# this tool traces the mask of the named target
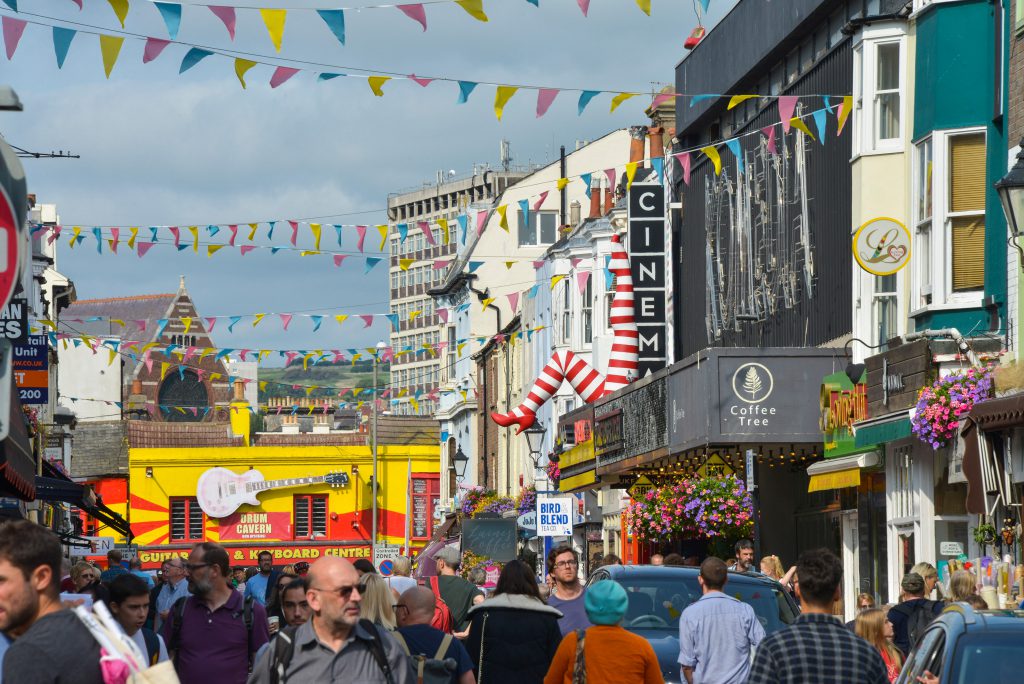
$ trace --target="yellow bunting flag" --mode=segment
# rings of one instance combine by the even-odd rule
[[[354,368],[355,363],[363,356],[361,353],[358,353],[354,354],[351,360],[352,365]]]
[[[300,252],[300,256],[304,256],[302,257],[309,256],[320,255],[321,253],[320,251],[310,250],[304,250]]]
[[[284,29],[286,21],[287,10],[281,9],[260,9],[260,13],[277,52],[280,52],[281,48]]]
[[[701,147],[701,152],[705,154],[713,163],[716,175],[721,174],[721,157],[715,146],[707,146],[702,148]]]
[[[221,378],[222,374],[215,372],[216,373],[211,373],[209,378],[211,383]]]
[[[161,362],[160,379],[162,380],[166,375],[170,365],[168,362]]]
[[[410,312],[409,316],[409,320],[410,322],[415,320],[415,318],[423,313],[421,310],[418,310]]]
[[[497,87],[496,95],[494,105],[495,114],[499,122],[502,118],[503,110],[505,106],[514,94],[518,91],[518,87],[501,85]]]
[[[262,320],[266,314],[264,313],[258,313],[254,315],[252,327],[256,327]]]
[[[651,0],[635,0],[638,6],[646,15],[650,16],[651,8]]]
[[[507,270],[510,270],[514,264],[518,263],[515,261],[504,261]]]
[[[569,178],[558,178],[556,185],[558,191],[562,191],[569,183]]]
[[[383,251],[385,247],[387,242],[388,232],[388,225],[377,225],[376,227],[381,236],[381,241],[379,249]]]
[[[105,74],[108,79],[117,60],[120,51],[124,41],[124,37],[105,35],[100,34],[99,38],[101,51]]]
[[[249,241],[253,241],[254,239],[258,224],[254,223],[248,224],[250,228],[250,232],[248,238]]]
[[[315,250],[320,251],[321,229],[321,225],[316,223],[310,223],[310,229],[314,237]]]
[[[113,349],[109,349],[108,366],[111,366],[114,360],[118,355],[118,353]]]
[[[318,388],[315,386],[310,386],[305,389],[305,393],[307,397],[309,397],[313,391]],[[310,409],[314,408],[311,405]]]
[[[551,289],[553,290],[557,285],[561,281],[567,276],[563,274],[564,275],[556,275],[551,278]]]
[[[734,108],[743,102],[747,100],[752,99],[758,97],[758,95],[749,94],[745,95],[736,95],[732,96],[728,104],[727,109],[730,110]]]
[[[447,219],[439,218],[437,222],[441,229],[442,233],[442,244],[448,244],[450,240],[450,236],[448,223]]]
[[[195,253],[198,253],[198,226],[189,226],[188,229],[193,237],[193,248]]]
[[[844,96],[841,107],[841,111],[839,115],[837,135],[841,134],[846,122],[852,111],[853,103],[853,96]]]
[[[491,305],[495,300],[496,298],[490,297],[492,298],[484,298],[481,303],[482,303],[482,310],[486,311],[487,307]]]
[[[308,370],[308,361],[316,355],[313,351],[303,356],[303,370]]]
[[[627,190],[631,188],[638,166],[638,162],[630,162],[625,165],[625,172],[627,180]]]
[[[411,397],[409,400],[410,404],[412,405],[414,410],[418,412],[419,408],[418,401],[414,398]]]
[[[466,402],[468,397],[468,392],[464,390],[460,390],[460,394],[463,402]]]
[[[200,362],[206,356],[216,351],[212,348],[204,348],[201,352],[199,356],[199,357]]]
[[[183,334],[188,334],[190,330],[192,323],[193,319],[190,317],[181,317],[181,321],[184,327]]]
[[[78,242],[77,238],[78,238],[81,232],[82,228],[78,226],[73,226],[73,234],[69,243],[72,250]]]
[[[268,385],[268,381],[260,381],[258,382],[259,390],[262,391],[266,391],[266,389]]]
[[[815,136],[812,133],[805,122],[801,118],[793,117],[790,122],[791,128],[795,128],[799,130],[808,136],[813,140],[816,140]]]
[[[263,349],[259,351],[257,362],[260,363],[268,356],[270,355],[272,350]]]
[[[614,112],[623,102],[637,95],[637,93],[620,93],[612,99],[610,108],[610,112]]]
[[[367,79],[370,87],[375,96],[379,97],[383,97],[382,86],[392,78],[388,76],[372,76]]]
[[[345,320],[350,316],[342,314],[340,315],[335,315],[335,318],[339,325],[344,324]]]
[[[109,318],[110,322],[119,324],[122,327],[126,327],[125,322],[121,319],[113,318]],[[128,346],[135,346],[133,345],[125,345]]]
[[[410,258],[403,258],[399,260],[399,265],[401,270],[406,271],[410,268],[409,267],[417,260]]]
[[[470,16],[482,22],[487,22],[488,18],[483,9],[482,4],[482,0],[455,0]]]
[[[502,205],[495,208],[500,218],[499,226],[507,232],[509,232],[509,227],[507,217],[507,213],[508,205]]]
[[[133,250],[140,228],[138,227],[130,227],[131,236],[127,242],[129,248]]]
[[[107,0],[119,20],[121,27],[125,28],[125,22],[129,9],[129,0]]]
[[[243,89],[246,89],[245,74],[258,63],[249,59],[235,58],[235,73]]]
[[[466,345],[467,344],[464,342],[457,344],[457,355],[461,357],[464,348]]]
[[[45,319],[40,319],[39,322],[46,326],[52,328],[50,329],[56,330],[57,326],[56,325],[53,321]]]
[[[215,253],[224,247],[224,245],[207,245],[207,253],[208,257],[212,257]]]

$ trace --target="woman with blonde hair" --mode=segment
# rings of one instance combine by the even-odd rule
[[[391,589],[378,574],[366,574],[361,577],[358,589],[362,597],[360,605],[360,617],[370,620],[378,627],[390,631],[395,630],[397,625],[393,607],[394,598]]]
[[[932,592],[935,588],[938,582],[938,572],[936,567],[926,562],[921,562],[914,565],[910,572],[919,574],[925,580],[925,587],[924,598],[930,598]],[[940,600],[942,598],[940,589],[939,596]]]
[[[796,567],[794,565],[787,573],[783,568],[780,558],[776,555],[769,555],[762,558],[760,562],[761,573],[766,576],[777,581],[786,588],[789,589],[793,577],[796,571]]]
[[[967,602],[969,597],[977,593],[977,583],[974,575],[968,570],[961,569],[954,572],[950,579],[949,588],[949,596],[946,598],[947,602]]]
[[[855,633],[867,641],[878,650],[885,664],[890,683],[895,682],[900,672],[902,664],[902,655],[893,643],[893,627],[882,608],[870,608],[860,612],[855,618]]]

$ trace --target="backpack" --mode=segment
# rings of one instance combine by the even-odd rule
[[[154,666],[158,663],[160,654],[160,643],[157,634],[152,630],[143,626],[141,630],[146,648],[150,666]]]
[[[437,576],[433,576],[429,578],[429,586],[435,597],[435,611],[430,626],[446,633],[452,633],[454,628],[454,622],[450,608],[441,596]]]
[[[274,651],[270,661],[270,684],[286,684],[287,678],[287,668],[291,661],[294,651],[294,638],[298,627],[288,626],[278,632],[274,640]],[[384,675],[387,684],[395,684],[395,680],[386,656],[379,632],[374,624],[366,619],[360,619],[358,624],[372,636],[369,646],[371,653]]]
[[[399,643],[412,661],[416,672],[416,684],[450,684],[457,667],[457,662],[452,658],[446,658],[445,656],[453,640],[453,635],[445,634],[434,656],[430,658],[424,654],[412,654],[406,642],[400,633],[396,631],[391,634]]]
[[[173,617],[173,621],[170,644],[168,644],[168,650],[172,653],[176,664],[180,646],[181,632],[186,602],[190,597],[181,597],[174,603],[169,615]],[[253,623],[253,606],[254,598],[250,596],[244,599],[241,615],[248,636],[251,642]],[[237,611],[231,616],[236,619],[240,616]]]
[[[893,608],[907,617],[907,628],[910,646],[913,647],[928,626],[936,617],[934,610],[937,601],[924,600],[908,610],[899,605]]]

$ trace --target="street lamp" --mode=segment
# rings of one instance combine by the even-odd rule
[[[529,451],[535,467],[539,467],[538,461],[542,450],[542,444],[546,430],[542,425],[535,425],[524,431],[527,441]]]
[[[468,456],[466,456],[459,445],[455,454],[452,458],[452,464],[455,470],[457,480],[461,481],[464,479],[469,460]]]
[[[1020,264],[1024,267],[1024,251],[1019,241],[1022,236],[1021,230],[1024,219],[1024,138],[1020,143],[1021,150],[1018,154],[1014,165],[1006,175],[995,183],[995,188],[998,192],[1005,216],[1012,235],[1008,240],[1019,253]]]

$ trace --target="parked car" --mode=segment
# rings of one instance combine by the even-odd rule
[[[966,604],[958,603],[948,607],[928,626],[909,655],[898,679],[898,684],[916,684],[926,670],[936,676],[941,684],[963,684],[980,681],[1001,682],[1020,681],[1022,665],[1024,661],[1024,610],[976,611]]]
[[[658,658],[666,683],[681,682],[679,662],[679,618],[682,611],[702,595],[698,582],[699,568],[694,567],[634,565],[629,566],[613,565],[599,568],[591,575],[587,584],[610,579],[616,581],[626,589],[629,603],[622,627],[643,637],[650,642]],[[799,613],[799,608],[784,588],[777,582],[759,574],[730,572],[724,592],[752,606],[766,633],[771,633],[792,622]]]

